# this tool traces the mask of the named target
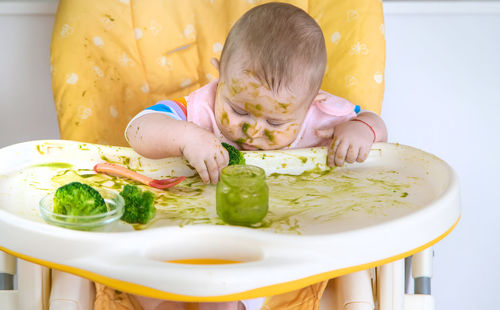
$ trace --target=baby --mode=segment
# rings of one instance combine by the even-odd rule
[[[377,114],[361,110],[346,100],[320,90],[326,64],[326,51],[324,37],[318,24],[304,11],[291,5],[282,3],[268,3],[254,8],[243,15],[232,28],[225,42],[220,61],[211,59],[219,73],[219,80],[208,84],[186,97],[178,100],[164,100],[141,112],[131,120],[126,130],[126,136],[133,149],[143,156],[155,159],[183,155],[196,170],[205,183],[218,183],[220,172],[228,163],[228,155],[220,142],[225,142],[244,150],[271,150],[328,145],[328,162],[329,166],[365,161],[374,141],[386,141],[387,135],[385,124]],[[250,310],[253,300],[236,303],[201,304],[199,309],[244,309],[243,304]]]

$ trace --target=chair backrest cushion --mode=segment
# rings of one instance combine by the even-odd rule
[[[146,1],[114,0],[60,0],[52,37],[51,58],[54,97],[59,123],[61,138],[96,143],[116,145],[127,145],[122,133],[130,119],[141,110],[160,100],[185,96],[217,77],[217,71],[210,65],[210,58],[220,56],[225,37],[233,24],[244,12],[254,6],[268,1],[236,0],[200,0],[178,1],[150,0]],[[336,0],[332,1],[310,0],[285,1],[308,11],[322,27],[325,37],[328,55],[328,65],[322,89],[347,99],[365,109],[380,112],[384,88],[385,45],[382,6],[381,0]]]

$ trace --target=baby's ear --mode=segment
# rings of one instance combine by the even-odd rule
[[[321,102],[326,100],[327,98],[327,94],[323,93],[318,93],[318,95],[316,95],[316,96],[313,100],[313,102]]]
[[[219,65],[220,63],[218,59],[216,58],[211,58],[210,60],[211,64],[215,67],[218,72],[219,72]]]

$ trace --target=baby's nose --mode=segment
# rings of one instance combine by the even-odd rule
[[[261,125],[258,121],[254,123],[248,126],[249,127],[245,130],[244,130],[246,135],[251,138],[256,138],[262,135],[263,127],[262,123]]]

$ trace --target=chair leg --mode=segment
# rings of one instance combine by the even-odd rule
[[[377,267],[377,292],[378,310],[404,310],[404,260],[399,260],[388,264]]]
[[[16,273],[16,258],[10,255],[0,251],[0,309],[4,309],[15,310],[19,309],[18,304],[18,291],[14,289],[14,276]]]
[[[52,285],[50,297],[50,310],[92,310],[94,305],[95,295],[95,290],[93,282],[89,280],[64,272],[56,270],[52,270]]]
[[[415,294],[423,294],[430,295],[431,293],[432,262],[433,252],[433,248],[428,248],[416,254],[413,257],[412,273],[414,280],[414,290]]]
[[[31,263],[18,258],[17,263],[18,286],[19,294],[19,309],[26,310],[47,310],[50,291],[50,270],[45,267]]]
[[[370,271],[371,270],[365,270],[345,275],[331,280],[330,280],[322,299],[320,306],[320,310],[374,310],[373,290]]]
[[[416,254],[411,258],[396,261],[376,268],[376,302],[378,310],[435,310],[435,303],[431,291],[430,281],[432,276],[432,262],[433,250],[430,248]],[[362,271],[331,280],[326,289],[321,302],[320,310],[355,310],[374,309],[373,302],[355,302],[358,300],[367,300],[367,295],[363,292],[372,292],[372,286],[370,280],[370,276],[368,271]],[[415,294],[409,294],[409,289],[408,280],[404,280],[410,278],[410,266],[414,281],[414,286]],[[360,296],[365,296],[360,299]]]
[[[405,295],[405,310],[435,310],[435,302],[434,298],[431,294],[432,261],[433,253],[433,248],[429,248],[413,255],[412,260],[412,274],[414,281],[414,294],[409,294]]]
[[[412,256],[411,256],[404,258],[405,270],[405,294],[409,294],[410,292],[411,287],[412,271],[411,273],[412,265]]]
[[[0,251],[0,290],[14,290],[14,276],[16,273],[16,258],[6,253]]]

